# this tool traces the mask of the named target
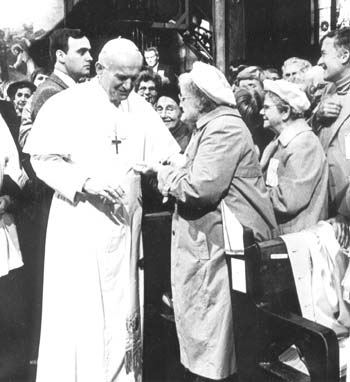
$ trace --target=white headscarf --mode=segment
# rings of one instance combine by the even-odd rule
[[[235,106],[236,104],[235,98],[232,89],[223,73],[215,67],[211,65],[200,62],[196,62],[193,64],[193,68],[190,74],[191,78],[198,88],[211,99],[219,105]]]

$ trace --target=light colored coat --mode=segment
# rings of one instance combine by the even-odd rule
[[[181,353],[181,362],[192,372],[211,379],[224,379],[235,372],[235,359],[234,340],[228,271],[225,263],[222,220],[220,202],[223,198],[242,225],[251,228],[258,240],[272,238],[271,230],[276,227],[273,211],[264,182],[250,133],[236,110],[228,107],[221,106],[200,119],[186,152],[186,163],[184,168],[177,169],[166,167],[158,173],[159,189],[166,188],[177,200],[177,209],[173,217],[172,257],[171,261],[172,275],[172,286],[176,324]]]
[[[328,218],[328,167],[325,155],[319,140],[303,118],[293,121],[293,124],[285,128],[276,140],[270,143],[266,149],[267,153],[273,145],[276,149],[270,159],[270,165],[267,172],[273,171],[271,167],[274,162],[277,167],[275,182],[267,176],[267,185],[281,234],[297,232],[315,224],[319,221]]]

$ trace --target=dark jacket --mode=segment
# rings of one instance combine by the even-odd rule
[[[21,119],[17,114],[13,105],[12,102],[7,101],[3,100],[0,100],[0,113],[7,125],[17,146],[18,145],[18,141],[19,129],[21,123]]]

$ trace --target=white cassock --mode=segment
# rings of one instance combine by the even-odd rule
[[[140,177],[131,168],[133,164],[142,161],[164,160],[181,150],[154,110],[138,95],[132,94],[123,107],[118,109],[110,103],[106,94],[95,79],[61,92],[48,100],[39,112],[24,150],[32,155],[33,166],[38,176],[56,190],[51,207],[47,232],[45,258],[42,323],[37,372],[37,382],[89,382],[132,381],[141,379],[142,362],[138,269],[137,264],[141,249],[141,202]],[[127,192],[124,205],[106,205],[96,198],[88,197],[81,192],[83,184],[89,178],[96,178],[106,181],[113,186],[119,185]]]

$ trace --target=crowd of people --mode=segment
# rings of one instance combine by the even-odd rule
[[[224,204],[241,225],[252,230],[256,240],[260,241],[303,230],[322,220],[330,220],[342,248],[349,247],[348,221],[350,214],[350,123],[350,27],[328,32],[321,42],[321,57],[315,66],[305,59],[294,57],[286,59],[281,69],[242,65],[235,69],[231,84],[215,66],[196,61],[191,71],[177,75],[171,68],[160,63],[158,49],[152,46],[142,53],[132,41],[122,38],[112,39],[104,45],[96,58],[96,77],[90,78],[93,60],[89,39],[78,29],[58,29],[50,35],[50,55],[55,68],[51,74],[41,70],[33,71],[32,81],[16,81],[7,88],[7,99],[0,100],[0,145],[0,233],[7,240],[0,242],[0,251],[7,251],[0,270],[2,277],[23,265],[27,269],[30,303],[36,307],[29,314],[34,343],[39,349],[36,381],[89,381],[142,380],[142,322],[138,260],[142,257],[141,228],[142,208],[154,200],[161,206],[171,202],[173,211],[171,257],[172,300],[182,363],[193,381],[236,380],[235,348],[228,274],[225,261],[222,211]]]

